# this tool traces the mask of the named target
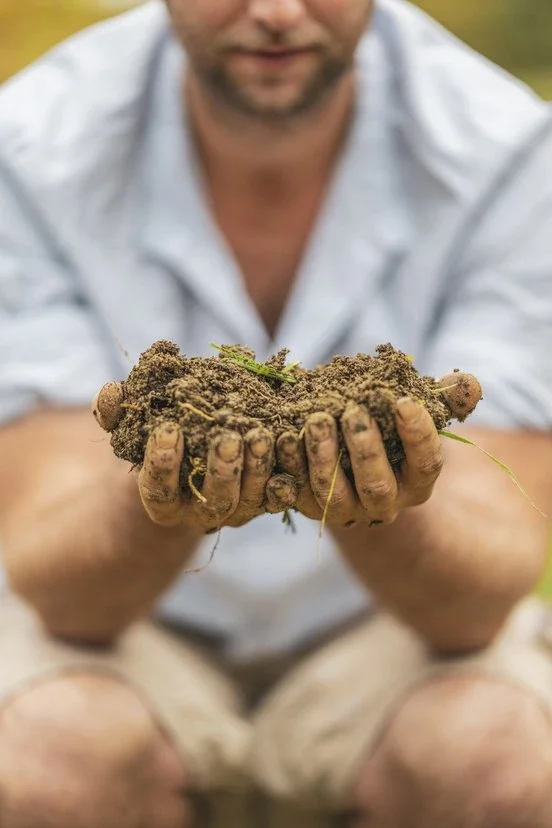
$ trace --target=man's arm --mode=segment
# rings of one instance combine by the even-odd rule
[[[295,490],[291,479],[272,474],[274,450],[271,436],[261,428],[253,429],[243,437],[231,431],[219,433],[210,445],[201,502],[180,490],[180,475],[185,439],[176,422],[158,425],[148,437],[143,465],[137,475],[113,456],[108,438],[87,411],[47,410],[38,412],[13,425],[0,430],[0,530],[7,573],[13,588],[37,610],[50,633],[70,639],[92,642],[108,642],[134,620],[145,615],[186,564],[205,532],[219,527],[242,525],[267,509],[279,511],[294,503]],[[102,422],[114,384],[109,384],[99,393],[94,411]]]
[[[507,475],[482,453],[463,444],[445,444],[445,465],[432,496],[425,504],[404,510],[391,525],[369,527],[365,524],[333,530],[345,557],[359,577],[382,603],[420,633],[436,649],[446,652],[466,651],[487,645],[499,630],[515,603],[532,590],[539,579],[545,563],[549,522],[539,514],[515,486]],[[524,486],[542,510],[546,511],[552,502],[552,437],[541,433],[502,432],[480,429],[464,429],[463,433],[514,469]]]
[[[0,430],[0,535],[7,574],[14,589],[36,609],[51,632],[67,638],[98,642],[112,638],[133,620],[148,611],[155,600],[177,575],[196,548],[200,536],[192,528],[159,526],[148,517],[142,505],[135,476],[129,473],[129,466],[114,457],[105,434],[95,423],[89,411],[44,410]]]
[[[407,457],[397,475],[388,462],[380,430],[361,406],[348,406],[340,424],[350,458],[354,483],[340,467],[337,423],[326,413],[313,414],[307,422],[304,447],[295,434],[282,435],[278,443],[279,464],[299,480],[298,509],[309,516],[321,518],[323,511],[347,561],[372,594],[425,638],[429,645],[443,652],[460,652],[480,648],[490,643],[517,602],[532,589],[541,574],[545,560],[548,523],[499,467],[475,448],[454,442],[443,446],[429,413],[420,404],[407,400],[397,410],[396,423]],[[509,431],[464,428],[463,433],[512,468],[543,511],[552,501],[552,437],[545,432]]]

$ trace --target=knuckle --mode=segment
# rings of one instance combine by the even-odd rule
[[[364,442],[355,444],[354,440],[351,447],[352,460],[358,462],[365,464],[373,463],[379,459],[382,453],[383,449],[371,442]]]
[[[313,491],[316,499],[323,508],[328,508],[334,514],[341,513],[348,511],[349,503],[349,493],[346,487],[337,485],[329,498],[331,483],[327,478],[323,478],[324,482],[321,486],[318,478],[313,487]]]
[[[395,499],[396,493],[396,488],[395,484],[388,480],[382,479],[375,480],[361,487],[361,494],[367,499],[375,503],[384,504]]]
[[[425,446],[433,445],[433,441],[435,436],[435,431],[433,423],[432,421],[429,427],[423,419],[422,422],[412,424],[405,427],[404,432],[404,437],[408,442],[409,444],[418,448]]]
[[[331,478],[324,474],[316,474],[312,481],[312,488],[314,493],[317,498],[325,498],[328,496],[331,484]]]
[[[443,468],[443,458],[440,452],[438,453],[433,452],[428,456],[423,458],[418,465],[419,472],[425,477],[437,477],[441,472]]]
[[[218,458],[214,457],[209,458],[208,462],[207,471],[214,487],[223,487],[229,484],[228,482],[238,478],[243,470],[243,459],[241,456],[234,460],[226,462],[221,462]]]
[[[349,495],[348,491],[344,488],[339,488],[337,486],[335,490],[332,494],[330,501],[330,507],[335,510],[340,510],[348,504],[349,499]]]
[[[157,505],[164,504],[172,504],[180,501],[180,492],[175,490],[169,483],[165,481],[162,475],[147,474],[141,471],[138,480],[139,489],[142,499],[151,504]]]
[[[222,520],[231,515],[235,509],[235,503],[226,498],[225,500],[209,501],[206,503],[196,503],[194,507],[208,525],[213,525],[218,526]]]
[[[166,474],[174,471],[179,465],[179,459],[174,450],[168,449],[156,449],[150,456],[150,465],[153,473],[162,474]]]
[[[259,513],[262,511],[264,504],[264,493],[261,492],[257,495],[252,495],[242,498],[238,507],[238,510],[240,514],[244,513],[248,515]]]

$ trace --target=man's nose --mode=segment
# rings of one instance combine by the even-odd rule
[[[282,33],[296,26],[306,14],[304,0],[251,0],[249,11],[251,18],[260,26],[270,31]]]

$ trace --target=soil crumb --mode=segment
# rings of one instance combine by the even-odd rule
[[[403,396],[414,397],[426,407],[438,429],[445,429],[453,419],[464,420],[481,398],[480,385],[471,377],[479,390],[475,395],[470,375],[451,373],[444,385],[416,370],[410,357],[388,344],[379,345],[374,355],[336,356],[327,364],[306,371],[298,365],[286,365],[288,351],[283,349],[264,363],[255,363],[255,355],[248,347],[237,345],[220,346],[218,355],[207,358],[184,356],[173,342],[160,340],[144,352],[123,385],[123,415],[111,431],[111,445],[116,455],[136,466],[142,466],[146,442],[151,431],[162,422],[177,421],[186,439],[181,481],[184,489],[193,480],[195,486],[201,486],[209,443],[221,430],[233,429],[244,435],[253,427],[263,425],[277,438],[286,431],[301,432],[310,413],[325,411],[339,420],[349,401],[365,406],[380,428],[391,465],[397,470],[405,456],[395,426],[396,401]],[[350,472],[350,461],[343,445],[342,464]]]

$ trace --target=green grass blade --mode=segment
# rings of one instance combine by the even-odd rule
[[[217,350],[230,362],[244,368],[250,372],[264,377],[292,384],[298,382],[293,372],[297,364],[290,365],[281,372],[263,363],[258,362],[231,349],[214,343],[209,344]]]
[[[506,472],[515,485],[521,493],[538,513],[547,519],[547,515],[535,504],[519,481],[512,469],[496,457],[473,441],[467,438],[447,430],[439,430],[440,435],[452,440],[474,447],[484,454],[505,472]]]

